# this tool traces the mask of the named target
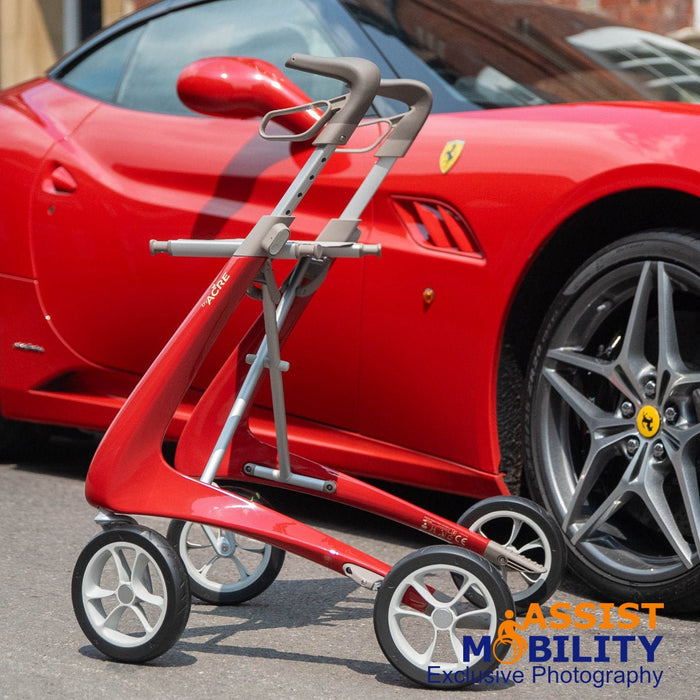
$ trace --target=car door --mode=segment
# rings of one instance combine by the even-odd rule
[[[281,3],[267,0],[253,4],[236,0],[219,0],[167,13],[130,28],[71,67],[62,78],[65,85],[100,97],[101,104],[69,137],[56,144],[43,164],[32,212],[32,242],[35,270],[44,307],[59,335],[76,352],[93,364],[139,375],[144,371],[221,266],[221,261],[150,256],[148,244],[151,239],[243,237],[260,216],[270,212],[305,159],[309,150],[259,138],[257,120],[228,120],[197,117],[180,104],[174,91],[178,71],[192,60],[209,55],[253,55],[278,63],[295,51],[331,55],[338,52],[303,0],[285,0],[283,19],[270,23]],[[329,284],[312,303],[308,314],[289,342],[291,412],[348,428],[354,428],[357,383],[354,378],[358,355],[360,275],[358,266],[338,265]],[[339,155],[299,209],[294,237],[315,237],[327,218],[338,215],[354,186],[350,157]],[[235,342],[259,308],[247,299],[203,375],[196,382],[203,387],[226,349]],[[301,86],[310,92],[338,93],[339,86],[313,76],[302,76]],[[325,382],[314,381],[320,371]]]
[[[472,213],[494,197],[481,173],[493,167],[495,149],[480,162],[473,155],[483,136],[479,124],[468,119],[466,113],[478,114],[473,90],[465,90],[452,63],[471,51],[468,32],[454,17],[429,4],[407,1],[391,5],[391,12],[360,2],[364,10],[357,18],[400,77],[423,80],[433,92],[433,110],[412,148],[392,171],[374,201],[371,241],[382,244],[382,267],[368,268],[364,277],[359,406],[359,429],[363,435],[462,465],[492,465],[498,446],[494,430],[482,428],[494,406],[476,404],[475,397],[490,396],[492,376],[482,370],[496,354],[500,320],[482,300],[485,288],[491,296],[504,291],[491,276],[493,267],[486,264],[488,252],[471,225]],[[414,472],[414,478],[431,484],[431,478]]]

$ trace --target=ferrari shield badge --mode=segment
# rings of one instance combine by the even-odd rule
[[[465,143],[463,140],[453,140],[446,143],[440,155],[439,164],[440,170],[442,174],[447,174],[456,163],[460,156],[464,147]]]

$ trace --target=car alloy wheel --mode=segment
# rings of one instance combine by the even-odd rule
[[[528,457],[527,473],[531,489],[559,521],[572,554],[569,559],[574,571],[608,598],[665,602],[667,610],[698,607],[700,516],[698,469],[700,458],[700,242],[695,235],[676,232],[649,232],[618,241],[587,262],[571,279],[554,304],[540,331],[528,373],[525,426]]]

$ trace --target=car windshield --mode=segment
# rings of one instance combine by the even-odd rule
[[[659,100],[700,102],[700,51],[674,40],[637,29],[612,25],[604,18],[529,0],[343,0],[344,4],[378,47],[398,74],[419,78],[429,83],[436,94],[436,111],[458,111],[479,108],[497,108],[557,103],[620,100]]]

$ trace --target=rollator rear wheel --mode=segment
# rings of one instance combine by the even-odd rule
[[[470,508],[458,519],[458,523],[542,565],[547,571],[542,574],[528,574],[505,567],[500,570],[509,587],[518,613],[525,613],[531,603],[541,603],[549,599],[559,586],[564,573],[566,560],[565,543],[560,529],[551,516],[541,507],[528,499],[512,496],[496,496],[479,502]]]
[[[215,605],[236,605],[257,596],[269,587],[281,570],[285,557],[285,551],[229,530],[183,521],[171,521],[167,535],[169,541],[178,553],[188,574],[192,593],[205,602]],[[268,506],[267,502],[251,490],[235,488],[235,493]]]
[[[164,537],[151,529],[136,525],[118,525],[97,534],[86,546],[76,562],[72,580],[72,602],[78,623],[88,639],[98,650],[114,660],[132,663],[146,662],[166,652],[179,638],[188,620],[191,601],[187,575],[177,555]]]
[[[506,657],[509,648],[499,643],[491,651],[501,624],[513,608],[512,597],[505,583],[491,564],[473,552],[449,545],[437,545],[421,549],[403,558],[390,570],[377,594],[374,610],[374,623],[377,639],[386,657],[396,669],[412,680],[427,687],[456,688],[479,682]],[[477,591],[477,596],[466,597],[467,590]]]

